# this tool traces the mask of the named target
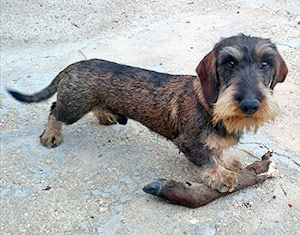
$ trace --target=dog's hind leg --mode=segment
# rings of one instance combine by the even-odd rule
[[[77,121],[87,113],[91,111],[92,108],[88,105],[84,106],[72,105],[68,105],[68,100],[66,99],[63,104],[58,101],[53,103],[51,109],[50,116],[49,114],[48,122],[44,131],[40,137],[40,144],[48,148],[52,148],[56,147],[63,142],[62,133],[62,124],[70,125]]]
[[[48,148],[53,148],[57,146],[62,143],[63,140],[62,135],[62,122],[57,120],[56,115],[56,102],[54,102],[51,107],[51,111],[48,120],[48,122],[44,131],[41,135],[40,138],[40,144]]]
[[[104,125],[112,125],[118,123],[122,125],[124,125],[126,124],[128,120],[125,116],[117,114],[114,114],[108,110],[106,110],[99,106],[96,106],[92,111],[99,121],[99,124]]]
[[[117,119],[116,115],[115,115],[107,110],[105,110],[99,106],[96,106],[92,111],[99,121],[99,124],[104,125],[112,125],[117,123]]]

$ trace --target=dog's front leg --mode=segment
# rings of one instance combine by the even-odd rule
[[[221,192],[230,192],[234,190],[238,183],[237,176],[236,172],[228,169],[224,166],[219,163],[221,162],[217,160],[222,156],[222,151],[214,151],[209,149],[203,144],[198,141],[187,141],[192,138],[186,138],[182,139],[178,138],[174,142],[190,161],[201,168],[200,179],[208,186]]]

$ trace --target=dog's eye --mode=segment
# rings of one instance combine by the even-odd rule
[[[262,61],[261,64],[261,68],[266,69],[268,66],[269,65],[267,61]]]
[[[229,70],[233,70],[234,69],[236,64],[235,63],[234,61],[230,61],[226,63],[226,66]]]

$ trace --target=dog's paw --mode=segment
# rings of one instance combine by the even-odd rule
[[[216,163],[215,165],[210,168],[203,171],[201,175],[201,179],[205,184],[211,188],[223,193],[226,192],[232,192],[238,184],[237,174],[233,171],[228,170],[222,166]]]
[[[40,141],[41,145],[42,145],[48,148],[54,148],[61,144],[63,142],[63,138],[62,137],[61,132],[54,129],[46,129],[40,136]]]

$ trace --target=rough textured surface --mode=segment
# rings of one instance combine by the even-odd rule
[[[300,176],[300,118],[300,70],[299,66],[300,50],[300,1],[220,1],[215,0],[191,1],[164,1],[160,0],[146,1],[133,0],[115,1],[30,1],[2,0],[1,5],[1,135],[1,234],[299,234],[300,212],[299,198]],[[279,169],[279,176],[264,183],[214,201],[208,205],[198,209],[191,209],[167,204],[142,192],[142,186],[156,179],[168,177],[177,180],[197,180],[196,169],[177,150],[172,143],[150,132],[138,123],[131,121],[125,126],[116,125],[111,127],[99,126],[96,119],[90,115],[73,125],[63,129],[65,143],[57,148],[49,150],[39,145],[38,137],[43,130],[53,98],[43,103],[32,105],[24,105],[12,100],[5,91],[5,86],[30,92],[36,91],[46,86],[60,70],[75,61],[95,57],[166,72],[195,74],[195,67],[221,36],[229,36],[240,32],[270,38],[276,43],[290,70],[286,82],[277,86],[274,94],[284,114],[273,124],[267,124],[255,135],[246,135],[239,148],[260,157],[268,147],[274,150],[274,159]],[[255,159],[242,151],[246,164]]]

